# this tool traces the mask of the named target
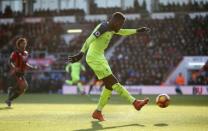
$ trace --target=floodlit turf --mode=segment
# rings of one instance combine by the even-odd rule
[[[6,97],[5,95],[0,95],[0,131],[73,131],[107,130],[130,131],[141,130],[152,131],[199,131],[208,131],[208,96],[171,96],[171,105],[164,109],[158,107],[154,104],[155,96],[149,96],[152,102],[140,111],[136,111],[133,107],[117,96],[113,96],[111,100],[110,104],[108,104],[104,110],[106,121],[102,122],[98,122],[91,118],[91,113],[96,107],[98,96],[78,96],[62,95],[30,94],[26,94],[15,101],[12,109],[5,108],[5,104],[3,102]],[[136,96],[139,97],[144,97],[142,96]]]

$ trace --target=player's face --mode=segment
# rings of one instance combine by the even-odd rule
[[[123,27],[125,20],[117,19],[113,19],[112,22],[112,26],[114,31],[117,32]]]
[[[25,39],[24,41],[22,41],[19,45],[20,50],[23,51],[26,49],[27,43]]]

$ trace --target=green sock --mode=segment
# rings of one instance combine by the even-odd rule
[[[110,99],[112,92],[111,90],[107,89],[104,87],[101,94],[97,108],[98,111],[102,111],[102,110],[106,104],[107,104],[109,99]]]
[[[135,100],[135,98],[131,95],[129,93],[120,83],[117,83],[112,86],[113,90],[117,92],[120,96],[124,97],[128,102],[132,104]]]
[[[65,80],[66,83],[70,85],[72,85],[74,83],[70,80]]]
[[[83,90],[82,83],[80,82],[78,82],[77,85],[78,88],[81,93],[83,93],[84,89]]]

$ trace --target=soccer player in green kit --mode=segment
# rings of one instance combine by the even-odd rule
[[[71,80],[65,80],[66,83],[70,85],[75,84],[77,85],[78,89],[81,94],[85,94],[82,84],[80,80],[80,73],[81,71],[85,71],[86,70],[85,67],[80,63],[82,62],[77,62],[73,63],[68,63],[66,67],[65,68],[66,72],[68,72],[68,74],[71,70]]]
[[[139,100],[130,95],[128,91],[119,83],[117,79],[113,74],[109,65],[104,55],[104,52],[108,45],[111,39],[114,34],[125,36],[131,35],[142,32],[149,32],[150,30],[149,28],[145,27],[140,28],[136,29],[121,29],[125,21],[125,18],[123,14],[119,12],[115,12],[110,20],[97,25],[90,36],[88,37],[79,53],[73,56],[69,56],[68,58],[69,62],[76,62],[80,60],[83,56],[85,53],[86,55],[86,60],[91,69],[92,69],[98,78],[99,79],[104,81],[105,87],[102,91],[98,104],[97,109],[93,112],[92,116],[94,119],[98,119],[100,121],[104,121],[104,118],[102,114],[102,110],[107,103],[111,96],[112,92],[112,90],[116,91],[118,94],[124,98],[135,107],[136,110],[140,110],[143,106],[147,104],[149,100],[148,98],[142,99],[144,100]]]

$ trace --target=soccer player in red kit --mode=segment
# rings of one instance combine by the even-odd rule
[[[21,37],[16,40],[16,50],[11,53],[9,62],[10,68],[10,77],[11,87],[9,87],[8,92],[8,99],[4,102],[10,107],[13,100],[19,96],[24,93],[28,86],[26,79],[24,77],[25,71],[28,69],[36,69],[38,68],[31,65],[27,62],[28,60],[28,53],[26,50],[27,42],[26,38]]]

